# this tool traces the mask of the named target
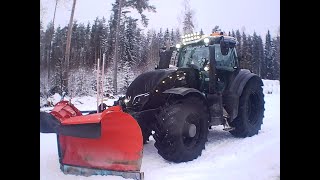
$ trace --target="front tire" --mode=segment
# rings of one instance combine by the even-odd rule
[[[141,129],[143,137],[143,144],[147,144],[147,143],[149,140],[149,138],[151,134],[152,130],[150,126],[150,122],[149,124],[148,121],[143,118],[138,118],[137,121]]]
[[[205,103],[201,98],[193,96],[187,96],[179,100],[175,100],[168,104],[163,107],[160,111],[156,118],[156,123],[154,129],[156,133],[152,135],[156,141],[154,146],[158,149],[158,153],[165,159],[169,161],[178,162],[183,162],[190,161],[200,156],[207,140],[208,131],[209,113],[208,109]]]
[[[264,97],[261,80],[259,79],[252,78],[246,84],[240,97],[239,103],[238,116],[229,124],[236,129],[229,132],[236,137],[250,137],[258,133],[263,123],[264,111],[264,103],[265,105]]]

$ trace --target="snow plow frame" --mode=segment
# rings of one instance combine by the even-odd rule
[[[143,172],[135,171],[130,172],[126,171],[116,171],[100,169],[91,168],[74,166],[61,163],[60,164],[60,170],[65,174],[79,175],[89,177],[87,176],[98,175],[105,176],[109,175],[120,176],[127,179],[130,178],[136,180],[144,180],[144,174]]]

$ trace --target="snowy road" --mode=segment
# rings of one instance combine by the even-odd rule
[[[265,97],[265,114],[264,123],[259,134],[245,139],[233,137],[231,134],[222,130],[223,127],[217,126],[210,130],[208,137],[208,141],[205,149],[200,157],[190,162],[177,164],[165,161],[157,152],[156,148],[153,146],[154,140],[152,139],[148,144],[144,146],[144,153],[141,171],[145,172],[145,180],[207,180],[211,179],[220,180],[275,180],[280,179],[280,94],[266,94]],[[59,168],[56,139],[56,134],[44,134],[40,133],[40,180],[47,180],[119,180],[124,178],[113,176],[96,176],[86,177],[70,175],[64,175]]]

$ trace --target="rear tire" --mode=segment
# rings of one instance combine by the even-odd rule
[[[265,105],[263,90],[260,83],[260,80],[254,79],[250,79],[245,86],[242,93],[240,97],[239,103],[238,116],[229,124],[233,127],[235,127],[235,129],[229,132],[234,136],[237,137],[250,137],[258,133],[261,128],[262,123],[263,125],[264,109],[264,103]]]
[[[158,149],[158,153],[165,159],[169,161],[178,162],[183,162],[190,161],[200,156],[207,140],[208,130],[209,112],[207,106],[201,98],[193,96],[187,96],[182,99],[174,101],[162,107],[159,113],[156,117],[156,123],[154,128],[155,132],[153,136],[156,141],[154,146]]]

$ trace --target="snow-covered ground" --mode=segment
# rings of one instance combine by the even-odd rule
[[[280,179],[280,85],[279,81],[264,80],[265,106],[265,116],[262,128],[259,134],[248,138],[235,138],[229,133],[222,130],[222,126],[213,127],[209,133],[206,147],[201,156],[191,162],[181,163],[178,164],[165,161],[158,153],[154,145],[154,141],[152,137],[150,142],[144,146],[141,171],[145,173],[145,180],[209,180],[213,179],[218,180],[276,180]],[[44,134],[40,133],[40,179],[45,180],[122,180],[122,177],[114,176],[93,176],[87,177],[70,175],[66,175],[61,172],[59,168],[57,149],[56,134]],[[96,106],[95,97],[80,97],[72,100],[80,110],[94,110]],[[108,103],[112,104],[113,100],[109,100]],[[50,110],[49,109],[42,108],[42,110]]]

